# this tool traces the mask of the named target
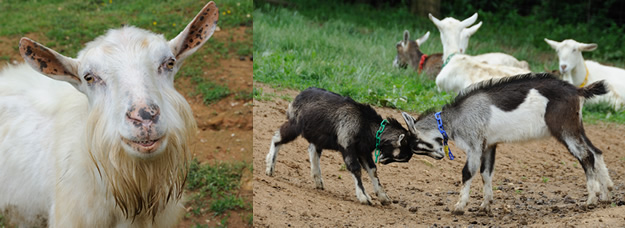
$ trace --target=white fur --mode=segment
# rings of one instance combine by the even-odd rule
[[[494,78],[499,78],[527,73],[530,71],[521,68],[499,65],[499,66],[487,64],[477,61],[471,56],[460,54],[455,54],[450,60],[446,66],[442,68],[436,78],[436,83],[439,91],[457,92],[478,82]]]
[[[180,201],[190,155],[188,145],[196,127],[189,104],[173,87],[173,78],[185,58],[202,45],[194,43],[193,49],[183,48],[184,39],[165,40],[162,36],[132,26],[110,31],[86,45],[76,58],[66,57],[27,38],[20,40],[20,52],[29,65],[7,66],[0,74],[0,168],[0,212],[13,223],[22,227],[173,227],[185,211]],[[129,117],[134,107],[140,108],[150,106],[157,107],[159,119],[135,125]],[[210,9],[213,15],[202,21],[208,32],[203,34],[202,44],[211,37],[217,13],[214,3],[210,1],[201,12]],[[122,139],[143,142],[158,141],[150,150]],[[161,70],[169,58],[178,58],[171,70]],[[182,33],[184,38],[192,26],[188,26]]]
[[[543,96],[535,89],[531,89],[528,93],[524,101],[514,110],[507,112],[500,109],[493,105],[490,106],[491,110],[491,115],[486,132],[487,145],[492,145],[498,143],[517,142],[542,138],[550,137],[551,135],[546,124],[544,117],[546,111],[546,107],[549,100]],[[506,129],[506,133],[502,135],[502,129]]]
[[[430,18],[438,28],[440,32],[444,50],[443,55],[443,60],[453,53],[457,53],[464,54],[467,50],[470,37],[481,27],[482,22],[479,23],[470,27],[469,26],[477,21],[478,14],[476,13],[463,21],[459,21],[454,18],[448,17],[442,20],[439,20],[430,14]],[[514,57],[504,53],[496,52],[494,53],[489,53],[473,56],[474,60],[480,62],[491,65],[497,65],[510,66],[524,69],[529,71],[529,64],[525,61],[520,61]]]
[[[443,47],[443,61],[447,61],[448,57],[454,54],[436,77],[436,81],[439,91],[446,91],[457,92],[466,87],[477,82],[489,79],[509,76],[526,73],[530,72],[528,66],[527,62],[518,60],[512,56],[502,53],[489,53],[477,56],[471,56],[463,54],[466,50],[470,36],[481,26],[481,22],[471,27],[468,27],[476,21],[477,17],[477,13],[462,22],[450,17],[440,20],[430,14],[429,17],[439,30]]]
[[[582,51],[592,51],[597,48],[597,44],[589,44],[581,43],[571,39],[568,39],[561,42],[553,41],[545,38],[545,40],[557,53],[559,60],[559,69],[562,74],[562,79],[571,83],[576,86],[580,86],[586,78],[586,66],[588,71],[588,78],[587,85],[597,81],[603,80],[607,81],[608,93],[604,95],[595,97],[589,100],[589,102],[606,102],[618,110],[625,108],[625,70],[620,68],[603,65],[594,61],[587,60],[585,61],[582,55]]]
[[[310,143],[309,146],[308,150],[309,154],[309,158],[311,165],[311,175],[313,178],[315,182],[316,188],[320,189],[324,189],[323,182],[321,174],[320,163],[319,164],[320,158],[316,148],[314,144]]]

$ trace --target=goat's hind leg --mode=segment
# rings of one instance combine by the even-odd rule
[[[596,205],[597,201],[597,195],[600,191],[600,184],[597,179],[597,171],[595,168],[596,158],[595,160],[595,155],[581,137],[564,137],[562,140],[571,154],[576,157],[582,166],[585,172],[587,180],[587,184],[588,198],[585,205]]]
[[[266,175],[271,176],[273,175],[275,164],[279,150],[281,145],[292,141],[299,136],[300,132],[296,129],[298,129],[296,125],[292,125],[290,121],[283,124],[280,128],[280,130],[276,131],[272,139],[269,151],[266,157]]]
[[[320,166],[319,162],[322,149],[316,147],[314,144],[310,143],[309,146],[308,150],[309,154],[309,158],[311,165],[311,175],[315,181],[315,185],[317,189],[324,189],[323,182],[321,174]]]
[[[376,194],[381,202],[382,205],[387,205],[391,203],[390,199],[385,192],[379,181],[379,179],[377,173],[377,168],[371,156],[361,156],[360,159],[361,164],[365,169],[367,171],[372,182],[373,187]]]
[[[480,212],[487,214],[485,215],[491,214],[491,208],[490,206],[493,201],[492,180],[494,170],[495,154],[497,145],[495,144],[486,149],[482,154],[481,159],[481,166],[480,170],[481,172],[484,185],[484,198],[482,203],[480,207]]]
[[[594,155],[595,159],[594,165],[596,172],[598,181],[600,185],[600,193],[599,200],[602,202],[610,202],[610,197],[609,193],[613,188],[613,183],[611,179],[603,158],[602,151],[595,147],[585,135],[582,135],[587,148]]]

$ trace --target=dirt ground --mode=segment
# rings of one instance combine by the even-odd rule
[[[198,132],[192,143],[193,157],[198,159],[202,163],[238,162],[243,161],[249,165],[252,161],[252,100],[236,99],[234,93],[210,105],[204,104],[200,96],[193,96],[195,86],[190,79],[181,77],[175,80],[175,87],[189,102],[198,125]],[[244,91],[251,94],[252,90],[252,76],[253,62],[247,57],[241,61],[234,51],[228,59],[218,59],[218,67],[214,68],[203,67],[203,78],[225,85],[233,92]],[[20,37],[0,37],[0,53],[10,59],[0,59],[0,70],[8,63],[15,64],[23,62],[17,50],[17,45]],[[211,39],[204,46],[210,46],[212,41],[230,42],[235,40],[245,39],[247,29],[253,29],[250,27],[234,28],[234,36],[230,36],[230,31],[216,31]],[[191,227],[197,223],[213,227],[225,224],[220,224],[222,216],[215,218],[210,212],[202,217],[184,218],[178,227]],[[250,226],[247,222],[247,216],[251,213],[251,209],[225,212],[230,214],[227,220],[227,225],[234,227]],[[241,182],[241,188],[238,194],[243,198],[245,202],[251,204],[252,200],[252,174],[245,168]],[[200,55],[207,62],[212,62],[214,57],[208,54],[202,55],[202,49],[194,55]],[[43,39],[36,34],[27,34],[38,40]],[[189,207],[188,211],[194,209]],[[190,196],[191,192],[185,195]]]
[[[451,211],[459,196],[462,169],[467,156],[451,142],[451,149],[457,159],[434,160],[428,157],[414,156],[409,163],[378,164],[378,176],[393,204],[382,206],[374,193],[368,175],[363,175],[363,181],[366,191],[372,198],[373,206],[361,205],[355,196],[354,184],[349,172],[341,168],[344,163],[339,153],[335,151],[324,151],[320,161],[325,190],[316,190],[310,172],[310,165],[307,151],[308,143],[301,137],[289,144],[282,146],[279,152],[273,178],[265,175],[265,159],[273,133],[286,120],[285,113],[289,102],[277,97],[284,95],[294,98],[299,91],[273,89],[261,83],[254,84],[265,92],[279,95],[270,101],[254,101],[254,193],[254,227],[487,227],[621,227],[625,226],[625,149],[625,125],[605,123],[586,124],[586,133],[596,147],[602,150],[611,177],[615,185],[611,198],[612,204],[602,204],[589,210],[584,206],[587,195],[584,171],[574,157],[554,139],[514,144],[503,144],[498,147],[493,180],[494,196],[491,216],[478,215],[477,209],[482,200],[482,183],[480,174],[476,176],[471,187],[470,199],[463,216],[452,215]],[[375,108],[383,117],[390,116],[404,122],[399,111],[386,108]]]

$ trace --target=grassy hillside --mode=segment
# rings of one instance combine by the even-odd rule
[[[453,94],[439,93],[434,82],[423,78],[411,69],[394,69],[391,64],[396,54],[395,45],[402,37],[403,30],[411,31],[411,38],[415,39],[428,31],[432,33],[429,39],[421,48],[426,54],[443,52],[439,32],[430,20],[412,15],[404,8],[373,8],[367,5],[347,5],[339,3],[316,1],[296,1],[286,7],[273,5],[258,1],[254,5],[254,55],[258,57],[254,63],[254,80],[275,86],[301,90],[313,85],[352,97],[360,102],[418,112],[433,107],[440,107],[452,98]],[[497,15],[481,12],[477,21],[483,21],[483,26],[471,38],[467,54],[478,54],[490,52],[504,52],[529,62],[532,71],[541,72],[546,68],[556,69],[558,64],[556,54],[542,39],[546,37],[557,40],[565,39],[568,32],[585,29],[584,25],[561,25],[551,21],[534,21],[530,18],[517,17],[513,14]],[[621,37],[620,29],[606,28],[601,36],[600,50],[584,55],[592,59],[612,65],[624,66],[621,55],[609,54],[614,50],[602,47],[613,47],[617,45],[616,37]],[[603,120],[625,123],[625,112],[615,113],[603,105],[586,107],[584,118],[589,121]],[[592,33],[575,39],[582,42],[593,42]],[[261,91],[255,91],[257,98],[268,97]],[[475,12],[467,12],[461,19],[468,17]]]

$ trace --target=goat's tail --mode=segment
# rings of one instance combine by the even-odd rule
[[[579,96],[583,96],[585,98],[592,98],[593,96],[606,94],[608,92],[605,84],[604,80],[601,80],[581,88],[578,88],[578,94]]]

